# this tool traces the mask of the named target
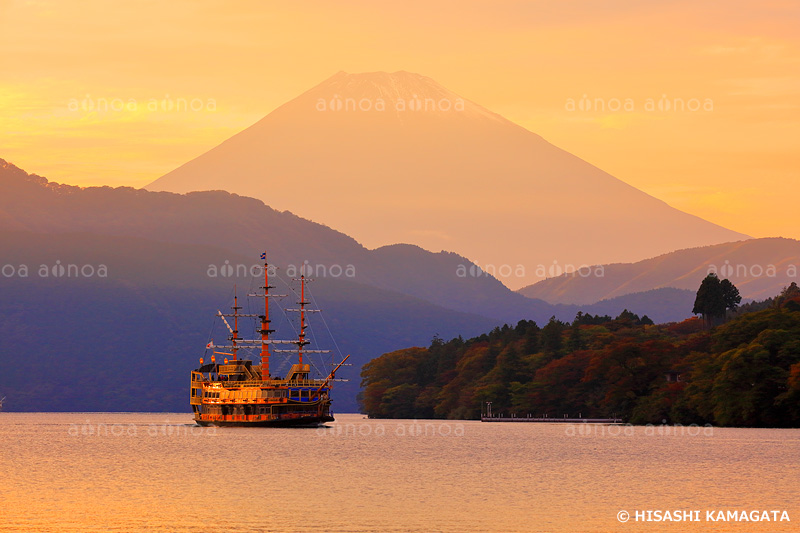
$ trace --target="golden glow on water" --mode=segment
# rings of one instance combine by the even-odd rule
[[[398,421],[362,419],[361,415],[338,415],[338,421],[317,429],[195,428],[189,414],[1,414],[0,424],[0,531],[400,531],[797,531],[800,520],[800,482],[797,473],[800,430],[720,429],[690,432],[671,428],[667,435],[657,429],[529,424],[484,424],[472,421]],[[792,522],[734,523],[619,524],[616,513],[638,509],[787,510]]]

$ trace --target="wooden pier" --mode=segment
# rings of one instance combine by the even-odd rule
[[[573,418],[541,417],[537,418],[533,417],[490,417],[482,416],[480,422],[517,422],[540,423],[575,423],[598,424],[618,424],[622,423],[622,419],[618,418]]]

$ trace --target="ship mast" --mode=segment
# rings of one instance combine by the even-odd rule
[[[260,288],[264,289],[264,315],[261,316],[261,364],[262,380],[265,381],[270,377],[269,364],[269,360],[270,356],[268,348],[269,342],[269,333],[274,332],[268,326],[270,322],[269,315],[269,289],[274,287],[269,285],[268,274],[268,263],[266,257],[266,251],[260,256],[264,261],[264,286]]]
[[[301,295],[299,303],[300,307],[300,326],[298,344],[298,348],[299,364],[303,365],[303,347],[310,343],[305,340],[305,330],[307,326],[305,322],[305,306],[309,303],[305,299],[305,278],[304,274],[301,274]]]
[[[261,257],[264,262],[264,284],[261,288],[264,292],[248,293],[249,297],[264,297],[264,314],[246,314],[239,312],[242,308],[238,303],[238,292],[234,285],[234,303],[231,314],[217,313],[222,319],[230,333],[231,346],[212,346],[216,348],[230,348],[232,353],[218,352],[213,352],[232,356],[234,361],[238,360],[238,350],[255,348],[260,344],[261,370],[261,381],[270,381],[270,359],[272,354],[283,353],[297,353],[301,372],[303,372],[304,358],[307,354],[328,354],[332,350],[306,349],[307,345],[311,344],[306,338],[306,331],[309,327],[306,314],[321,311],[307,307],[312,303],[306,299],[305,288],[306,283],[313,280],[306,277],[304,272],[299,278],[292,279],[300,282],[300,290],[298,308],[284,310],[291,312],[300,312],[300,328],[296,340],[281,340],[271,339],[270,334],[276,330],[270,329],[269,298],[284,297],[288,295],[269,293],[275,286],[269,284],[269,264],[266,257],[266,252],[262,252]],[[255,331],[260,334],[260,339],[244,339],[239,336],[238,318],[260,318],[261,327]],[[271,344],[292,344],[298,347],[293,350],[287,350],[274,348],[270,349]],[[226,317],[233,317],[233,327],[227,322]],[[334,377],[330,376],[328,382]]]
[[[291,312],[299,312],[300,316],[300,326],[297,340],[291,341],[279,341],[297,345],[297,350],[285,350],[277,349],[273,352],[280,353],[292,353],[297,352],[298,356],[298,364],[304,365],[304,355],[315,353],[321,354],[330,352],[330,350],[305,349],[305,346],[311,344],[306,338],[306,330],[309,326],[306,321],[306,313],[320,312],[320,309],[310,309],[306,307],[312,302],[306,300],[305,291],[305,284],[314,280],[306,277],[302,272],[300,278],[292,278],[292,281],[300,281],[300,298],[298,302],[299,308],[288,308],[284,311]]]
[[[238,336],[238,323],[239,311],[241,308],[238,304],[238,298],[235,285],[234,290],[234,306],[232,307],[233,313],[234,322],[234,326],[231,339],[232,341],[232,358],[235,362],[237,359],[237,354],[238,348],[237,341],[241,339]]]

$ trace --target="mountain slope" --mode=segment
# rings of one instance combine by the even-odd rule
[[[717,272],[721,277],[730,279],[739,289],[744,298],[763,299],[779,293],[782,288],[797,280],[800,266],[800,241],[783,238],[762,238],[677,251],[634,263],[604,265],[602,276],[563,275],[544,280],[520,290],[523,295],[553,303],[576,304],[587,304],[628,294],[668,287],[696,291],[702,278],[712,271]]]
[[[268,249],[270,263],[298,268],[307,261],[314,277],[354,282],[427,301],[442,308],[510,323],[523,319],[545,322],[552,316],[570,321],[580,307],[572,305],[551,304],[516,293],[457,254],[446,252],[433,254],[413,245],[395,245],[368,250],[346,235],[286,212],[278,212],[259,201],[219,191],[186,194],[158,193],[128,188],[93,187],[82,188],[51,183],[39,176],[29,174],[0,159],[0,230],[14,230],[48,234],[80,233],[125,238],[132,236],[160,242],[210,247],[211,252],[201,260],[185,257],[182,273],[207,279],[210,271],[229,283],[250,279],[249,268],[260,263],[256,259],[260,250]],[[661,299],[632,301],[627,296],[602,306],[602,313],[617,314],[625,308],[666,321],[686,317],[686,306],[665,304]],[[138,276],[148,276],[149,282],[163,285],[182,284],[183,280],[164,274],[160,256],[148,257]],[[582,306],[582,311],[596,313],[594,306]],[[225,268],[234,268],[234,273],[225,277]]]
[[[148,190],[183,192],[220,189],[262,199],[265,203],[333,226],[371,247],[400,242],[417,244],[429,250],[452,250],[483,265],[510,266],[516,273],[500,279],[514,289],[537,280],[538,265],[575,265],[637,260],[680,248],[737,240],[746,237],[675,209],[544,140],[539,136],[455,94],[426,77],[406,72],[353,74],[340,72],[216,147],[151,183]]]
[[[135,236],[167,242],[216,246],[221,251],[211,264],[220,268],[227,264],[244,267],[256,265],[259,251],[268,249],[270,262],[278,265],[299,267],[307,263],[314,277],[332,277],[374,286],[424,299],[446,308],[511,321],[530,314],[548,318],[553,312],[553,306],[529,300],[511,291],[496,279],[486,275],[458,276],[459,267],[473,266],[467,259],[452,253],[430,253],[415,246],[399,245],[369,251],[353,239],[337,231],[286,212],[279,212],[254,199],[219,191],[184,194],[162,193],[126,188],[95,187],[83,188],[52,183],[42,177],[29,174],[0,159],[0,229],[15,229],[43,233],[84,232],[102,235]],[[249,258],[242,263],[231,262],[232,253]],[[205,264],[196,267],[206,269],[211,265]]]
[[[695,298],[695,291],[671,288],[661,288],[648,291],[627,294],[613,298],[602,300],[590,305],[579,305],[578,308],[593,315],[607,315],[614,317],[618,316],[623,309],[631,310],[640,315],[646,315],[656,323],[678,322],[688,318],[692,317],[692,310]]]
[[[81,233],[41,234],[18,231],[0,231],[5,268],[0,279],[0,397],[8,396],[7,410],[100,411],[188,411],[187,375],[203,355],[215,312],[232,304],[233,283],[238,283],[242,295],[254,282],[249,278],[207,276],[207,267],[225,253],[235,265],[247,258],[208,246],[168,243],[145,239]],[[311,286],[313,299],[321,307],[332,336],[328,335],[316,314],[309,321],[320,346],[351,354],[350,366],[337,375],[351,381],[336,384],[335,409],[339,412],[355,411],[361,365],[386,351],[429,342],[433,336],[471,335],[498,324],[497,320],[448,310],[416,298],[341,279],[317,279]],[[272,323],[285,339],[291,337],[292,327],[276,311]],[[286,274],[280,272],[276,292],[291,295]],[[276,369],[288,368],[277,354],[272,361]],[[292,297],[277,302],[286,307]],[[217,330],[216,343],[225,340]]]

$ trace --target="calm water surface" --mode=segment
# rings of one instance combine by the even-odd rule
[[[359,415],[341,415],[325,429],[194,428],[189,414],[124,414],[106,413],[32,414],[0,413],[0,531],[426,531],[743,531],[800,531],[800,430],[647,428],[465,422],[368,420]],[[786,510],[792,522],[728,523],[619,523],[618,512],[650,509],[700,510],[703,518],[706,510]]]

